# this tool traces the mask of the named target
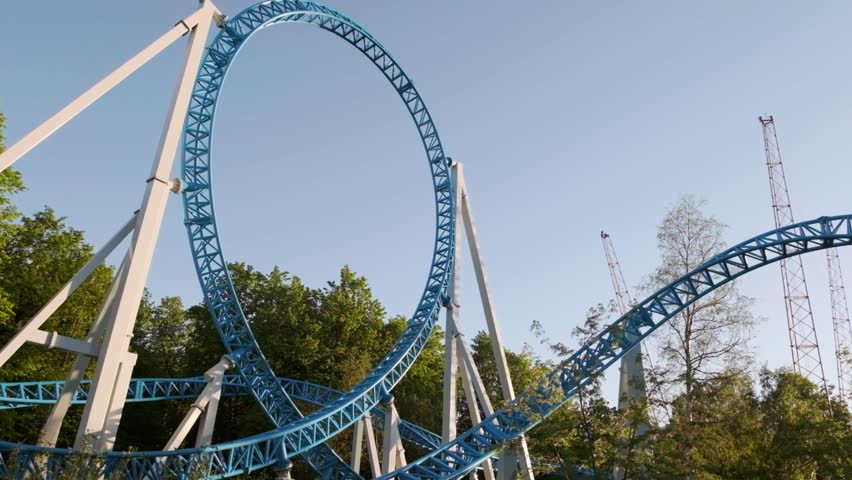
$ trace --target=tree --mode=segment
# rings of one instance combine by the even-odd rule
[[[0,248],[0,286],[11,306],[11,317],[0,323],[0,340],[4,345],[92,256],[92,247],[84,242],[83,233],[67,226],[64,218],[56,216],[54,211],[49,208],[23,218],[9,230],[10,234]],[[78,338],[85,337],[100,309],[112,276],[112,269],[101,265],[73,293],[42,328]],[[0,381],[58,380],[66,377],[75,355],[55,350],[47,350],[26,344],[0,370]],[[0,415],[0,429],[4,438],[33,443],[43,423],[46,408],[34,408],[19,412],[3,411]],[[79,412],[73,410],[67,419],[70,424]],[[68,442],[68,436],[60,436],[60,442]],[[22,439],[20,433],[26,433]]]
[[[672,416],[669,422],[657,432],[652,445],[655,457],[648,467],[652,478],[659,479],[673,479],[692,478],[701,479],[764,478],[763,463],[765,451],[765,442],[757,398],[754,393],[752,378],[737,372],[732,372],[697,383],[690,397],[691,404],[690,417],[686,416],[686,395],[683,391],[671,402]],[[682,447],[687,441],[694,448],[686,452]]]
[[[15,221],[20,217],[20,213],[13,203],[11,197],[25,189],[20,173],[13,169],[8,168],[0,172],[0,249],[6,244],[15,226]],[[0,289],[0,324],[8,322],[14,314],[12,310],[13,306],[5,290]],[[5,116],[0,111],[0,154],[5,150],[4,141]],[[10,261],[0,252],[0,264]]]
[[[537,457],[547,458],[549,463],[566,475],[571,476],[575,475],[575,467],[585,467],[591,469],[593,478],[610,478],[616,463],[619,442],[625,422],[620,413],[603,398],[601,391],[601,377],[596,377],[578,391],[573,400],[559,410],[546,422],[530,432],[531,448]],[[580,346],[587,343],[602,327],[612,309],[600,304],[588,310],[584,323],[573,330],[572,336]],[[559,366],[565,366],[574,350],[562,343],[550,341],[539,322],[534,321],[531,330],[557,356]],[[548,371],[556,367],[554,363],[546,363]]]
[[[656,373],[651,376],[683,393],[678,413],[683,421],[683,434],[680,438],[680,451],[684,452],[684,461],[688,473],[696,462],[696,440],[694,433],[696,402],[695,393],[702,383],[743,372],[750,356],[749,343],[755,320],[750,311],[753,300],[741,294],[735,283],[731,282],[689,306],[667,323],[665,335],[658,335],[661,362]],[[658,229],[658,247],[660,254],[660,264],[647,282],[647,289],[658,289],[692,270],[724,248],[723,233],[726,227],[714,217],[705,215],[702,210],[706,203],[690,195],[683,195],[665,215]],[[684,478],[696,478],[690,472]]]
[[[772,372],[764,369],[759,376],[763,392],[760,402],[760,410],[763,416],[763,431],[767,439],[764,455],[766,459],[765,474],[766,478],[783,478],[793,480],[801,480],[814,478],[830,480],[852,478],[852,419],[845,405],[840,400],[830,400],[821,389],[801,375],[784,370]]]
[[[491,402],[495,409],[502,407],[505,403],[492,347],[491,339],[485,331],[479,331],[470,342],[471,353]],[[544,368],[540,365],[530,349],[525,348],[520,352],[514,352],[508,349],[504,348],[510,376],[516,394],[525,390],[534,384],[537,379],[545,373]]]

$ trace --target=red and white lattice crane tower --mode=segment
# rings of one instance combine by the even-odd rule
[[[839,257],[837,250],[833,248],[826,251],[829,275],[829,282],[835,345],[835,353],[837,365],[838,387],[838,393],[848,406],[852,407],[852,324],[850,320]]]
[[[789,335],[794,371],[804,376],[826,391],[827,387],[808,291],[803,265],[800,255],[780,260]],[[776,228],[780,228],[794,223],[791,204],[776,134],[773,116],[760,116],[759,120],[762,127],[774,216]]]
[[[622,357],[620,367],[618,406],[619,410],[625,409],[631,402],[639,400],[646,401],[647,397],[645,382],[645,374],[641,347],[635,347]],[[601,237],[620,315],[626,314],[630,309],[633,302],[631,298],[616,254],[610,236],[602,230]],[[637,430],[647,431],[647,426],[638,425]]]

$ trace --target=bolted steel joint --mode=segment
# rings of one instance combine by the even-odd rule
[[[170,180],[170,190],[174,193],[182,193],[184,190],[184,185],[182,179],[178,178],[174,178]]]

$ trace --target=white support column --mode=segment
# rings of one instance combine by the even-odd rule
[[[458,213],[461,204],[462,194],[461,189],[455,188],[455,201],[457,212],[455,219],[455,237],[453,270],[448,284],[449,303],[446,307],[446,325],[443,393],[442,438],[444,443],[451,441],[457,436],[457,389],[458,359],[456,338],[459,333],[456,328],[458,324],[461,270],[462,250],[460,241],[461,217]],[[455,186],[457,172],[453,169],[451,174]]]
[[[385,416],[383,438],[382,463],[382,469],[381,471],[383,475],[389,472],[406,465],[406,460],[399,430],[400,418],[394,404],[393,397],[390,397],[385,404],[386,409]]]
[[[288,460],[282,465],[277,465],[272,467],[272,469],[276,479],[281,480],[292,480],[291,473],[293,463]]]
[[[203,2],[193,25],[189,25],[191,32],[182,71],[156,156],[134,232],[132,243],[132,253],[128,261],[126,278],[116,304],[115,315],[107,325],[88,401],[85,408],[75,444],[76,449],[88,445],[97,451],[106,450],[115,440],[115,430],[106,427],[116,419],[107,420],[121,411],[126,395],[120,388],[124,383],[120,370],[128,349],[166,204],[170,190],[170,175],[184,120],[187,112],[194,79],[199,67],[215,8],[210,2]]]
[[[355,422],[353,427],[352,450],[350,460],[350,467],[358,474],[360,474],[361,455],[363,450],[364,426],[364,422],[362,419]]]
[[[135,222],[135,217],[129,221],[75,274],[25,325],[0,351],[0,367],[2,367],[17,350],[27,342],[42,343],[34,340],[46,333],[39,330],[50,317],[91,274],[97,266],[103,263],[106,259],[133,229]],[[91,342],[94,339],[86,339]]]
[[[167,32],[133,57],[93,86],[43,123],[20,139],[0,155],[0,171],[4,170],[74,117],[93,103],[182,36],[189,32],[192,27],[210,18],[209,11],[201,9],[179,22]]]
[[[475,425],[481,422],[482,418],[479,409],[476,392],[472,380],[474,376],[468,368],[462,358],[463,354],[463,350],[459,349],[459,364],[462,365],[461,372],[463,386],[471,418],[472,424]],[[495,476],[491,461],[486,459],[482,464],[485,480],[495,480]],[[470,474],[471,480],[476,480],[476,470]],[[460,335],[458,342],[463,343],[462,337]]]
[[[442,433],[442,439],[445,444],[454,439],[457,433],[457,378],[458,366],[457,343],[455,339],[457,334],[454,328],[455,323],[452,319],[452,316],[457,315],[457,309],[452,305],[448,305],[446,315],[447,317],[445,339],[445,348],[443,394]]]
[[[132,372],[137,360],[137,354],[127,351],[125,351],[119,363],[114,385],[111,391],[108,405],[107,416],[103,423],[103,429],[101,435],[102,440],[99,446],[99,450],[111,450],[114,445],[130,382],[132,378]]]
[[[54,448],[64,419],[82,379],[91,362],[92,358],[82,355],[78,355],[60,394],[58,401],[54,404],[39,438],[38,445]],[[111,318],[117,292],[120,291],[126,269],[127,261],[130,252],[128,252],[118,269],[97,317],[90,330],[86,340],[94,340],[100,337],[103,332],[105,318]]]
[[[225,354],[218,364],[203,374],[209,383],[211,390],[206,407],[201,418],[201,423],[197,433],[195,447],[211,446],[217,414],[222,392],[224,375],[228,369],[233,368],[233,360]]]
[[[471,211],[469,196],[464,179],[461,165],[457,163],[459,188],[462,193],[461,210],[471,256],[473,263],[490,338],[494,355],[497,362],[497,371],[503,394],[504,399],[508,401],[513,400],[515,395],[503,346],[502,337],[497,321],[486,273],[479,246],[478,235]]]
[[[457,347],[462,375],[466,375],[471,382],[475,397],[469,397],[468,399],[474,401],[478,398],[483,410],[485,416],[489,416],[494,413],[494,409],[480,375],[469,348],[463,341],[463,336],[459,335]],[[459,329],[458,324],[455,329]]]
[[[362,419],[367,440],[367,446],[368,456],[371,472],[374,478],[381,476],[382,472],[377,443],[376,441],[371,419],[371,416],[368,412]]]
[[[462,195],[457,205],[461,215],[456,216],[462,218],[477,281],[481,300],[486,320],[504,400],[508,402],[514,400],[515,396],[504,348],[501,334],[497,320],[492,297],[488,284],[487,276],[479,245],[478,234],[471,210],[470,200],[463,174],[463,167],[460,163],[456,162],[452,165],[455,172],[456,191]],[[526,480],[533,480],[533,472],[525,438],[521,437],[518,446],[522,477]],[[501,468],[501,478],[509,478],[503,475],[507,468]],[[457,246],[460,234],[457,228]]]
[[[218,406],[218,400],[221,395],[223,377],[225,373],[233,364],[231,358],[226,355],[221,358],[219,362],[207,371],[204,375],[208,383],[192,405],[180,424],[162,450],[169,451],[179,448],[202,413],[206,415],[211,414],[212,422],[215,422],[215,410]],[[205,425],[200,425],[196,441],[196,447],[210,445],[212,438],[212,427],[205,431]],[[213,403],[215,398],[215,406]]]

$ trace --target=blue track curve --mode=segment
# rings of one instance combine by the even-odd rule
[[[133,379],[128,388],[127,403],[139,403],[169,400],[185,400],[196,399],[208,382],[203,376],[177,379],[155,378],[143,378]],[[49,382],[16,382],[0,383],[0,410],[31,407],[39,405],[49,405],[55,403],[60,395],[64,384],[63,380]],[[295,379],[279,378],[279,382],[291,398],[323,407],[342,395],[340,391],[309,382]],[[399,429],[402,440],[430,451],[439,448],[442,442],[441,436],[405,420],[400,420]],[[223,397],[243,397],[251,395],[241,376],[227,375],[223,379]],[[82,405],[87,401],[90,384],[90,380],[83,380],[75,393],[71,404]],[[383,431],[385,412],[379,408],[374,408],[371,412],[371,423],[375,430]],[[581,478],[591,477],[593,471],[568,465]]]
[[[492,415],[448,444],[381,478],[419,479],[460,478],[513,440],[532,428],[570,399],[577,391],[680,311],[716,289],[753,270],[796,255],[852,244],[852,214],[815,219],[768,232],[731,247],[645,299],[576,352],[560,367],[550,372],[538,386],[521,394],[516,401]],[[203,473],[209,478],[225,478],[263,468],[279,461],[279,448],[286,429],[278,429],[255,436],[198,449],[187,449],[171,452],[110,452],[106,454],[109,469],[122,469],[125,478],[136,480],[186,477],[190,472]],[[14,458],[21,479],[29,472],[39,476],[39,457],[46,457],[49,470],[48,479],[53,479],[68,456],[76,453],[67,449],[51,449],[0,442],[0,457],[6,465]]]
[[[178,379],[152,378],[132,379],[127,394],[127,403],[135,403],[187,399],[196,399],[208,383],[204,376]],[[60,395],[64,384],[63,380],[50,382],[20,382],[0,383],[0,410],[55,404]],[[340,391],[305,381],[279,377],[278,382],[291,398],[320,406],[328,405],[343,394]],[[429,450],[439,448],[441,444],[441,436],[402,419],[399,426],[402,440]],[[222,396],[226,397],[247,396],[251,395],[241,376],[226,375],[223,380]],[[87,401],[90,381],[84,380],[75,393],[71,404],[82,405]],[[372,423],[375,429],[383,430],[385,412],[379,408],[374,408],[371,412]]]
[[[182,171],[183,176],[185,221],[193,257],[205,300],[224,345],[252,393],[276,427],[280,427],[280,461],[299,454],[324,478],[361,478],[323,443],[351,425],[385,398],[421,352],[437,320],[452,264],[455,208],[447,160],[430,114],[411,80],[380,43],[358,24],[333,9],[315,3],[286,0],[272,0],[253,5],[226,22],[206,52],[197,76],[185,125]],[[384,75],[402,99],[416,126],[424,147],[434,187],[436,208],[436,231],[434,249],[425,289],[407,326],[395,345],[377,367],[351,390],[332,403],[304,418],[278,381],[257,343],[241,308],[229,275],[220,242],[214,211],[211,184],[211,146],[216,104],[226,75],[235,57],[251,36],[265,27],[283,23],[313,24],[342,38],[362,52]]]

